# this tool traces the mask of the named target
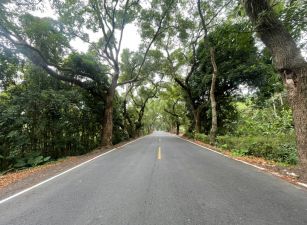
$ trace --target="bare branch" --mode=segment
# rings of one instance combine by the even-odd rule
[[[121,86],[126,84],[130,84],[135,82],[140,81],[136,76],[135,78],[125,81],[118,83],[117,86]]]
[[[121,26],[120,37],[118,45],[118,47],[114,46],[116,47],[116,60],[118,60],[119,53],[121,48],[121,46],[123,35],[125,25],[126,21],[127,12],[129,3],[129,0],[127,0],[125,6],[124,16],[123,17]]]
[[[164,109],[165,112],[170,114],[171,115],[175,117],[179,117],[179,115],[172,112],[166,109]]]
[[[107,34],[103,17],[101,15],[101,11],[98,3],[97,0],[91,2],[93,10],[95,11],[96,15],[98,20],[99,26],[101,29],[103,33],[104,37],[110,37]],[[109,59],[113,62],[114,66],[116,65],[116,61],[115,61],[112,49],[108,42],[107,42],[106,46],[105,44],[104,52]],[[112,35],[112,33],[110,30],[111,34],[109,35]]]
[[[227,2],[222,6],[220,7],[221,8],[216,11],[216,12],[211,18],[206,25],[206,27],[208,27],[216,17],[220,14],[222,10],[233,2],[233,0],[231,0]]]
[[[113,9],[112,10],[112,17],[111,14],[110,15],[109,10],[106,5],[106,1],[104,1],[103,6],[104,4],[104,9],[107,15],[111,21],[112,25],[112,30],[108,25],[108,24],[106,20],[104,20],[106,25],[107,25],[110,32],[110,35],[105,37],[107,37],[106,47],[107,46],[109,46],[111,38],[114,37],[115,27],[116,27],[115,20],[115,16],[116,8],[118,4],[119,1],[117,0]],[[113,46],[115,49],[115,51],[117,51],[116,48],[117,49],[116,45],[114,42]],[[112,56],[113,54],[113,52],[110,47],[110,51],[112,51]],[[118,61],[118,59],[115,60]]]

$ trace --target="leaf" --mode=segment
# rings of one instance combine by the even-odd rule
[[[48,156],[44,158],[43,161],[46,162],[50,160],[51,158],[51,156]]]
[[[19,161],[12,166],[15,168],[21,168],[27,166],[27,163],[24,161]]]
[[[14,130],[10,132],[9,133],[7,136],[8,138],[12,138],[18,136],[18,131]]]

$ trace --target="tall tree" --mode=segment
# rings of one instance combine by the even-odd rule
[[[193,4],[185,4],[181,7],[188,7],[191,14],[187,16],[182,14],[182,12],[178,9],[174,15],[163,41],[158,43],[161,48],[165,50],[165,60],[164,73],[172,78],[182,89],[184,93],[192,112],[194,120],[194,126],[197,133],[201,132],[201,119],[200,117],[203,106],[207,99],[203,99],[193,93],[194,92],[191,87],[191,78],[197,68],[199,63],[196,56],[196,52],[201,36],[201,30],[198,18],[195,14],[195,9]]]
[[[198,0],[197,3],[198,12],[200,16],[201,20],[201,24],[204,32],[204,38],[203,38],[206,48],[209,49],[211,61],[212,66],[213,70],[211,82],[210,93],[210,101],[211,105],[212,117],[210,135],[210,144],[214,144],[215,142],[217,131],[217,125],[218,127],[217,120],[217,104],[215,95],[216,87],[216,82],[218,73],[218,69],[215,58],[215,50],[208,38],[208,26],[211,24],[208,24],[205,18],[204,11],[203,13],[201,2],[202,1]]]
[[[180,129],[181,124],[183,123],[186,116],[186,111],[184,99],[181,92],[180,87],[177,85],[168,85],[167,87],[166,85],[166,90],[160,94],[160,96],[161,100],[165,102],[164,111],[165,112],[170,116],[172,120],[175,124],[176,130],[176,134],[179,135]]]
[[[201,24],[203,31],[203,40],[206,47],[210,54],[210,60],[212,68],[212,76],[210,88],[210,96],[211,112],[212,116],[211,120],[210,139],[210,144],[215,144],[218,127],[217,103],[215,94],[216,90],[216,85],[218,73],[218,67],[216,61],[216,53],[215,46],[211,42],[208,35],[210,31],[210,27],[214,27],[218,25],[218,17],[221,13],[226,11],[226,7],[230,5],[233,1],[232,0],[224,1],[205,1],[197,0],[197,7],[200,18]],[[215,28],[211,28],[211,32]]]
[[[133,136],[137,136],[140,135],[140,132],[143,126],[143,119],[146,107],[150,99],[158,97],[157,96],[159,85],[159,83],[154,84],[152,82],[151,87],[143,87],[145,86],[139,87],[137,91],[136,89],[136,94],[131,93],[130,97],[133,103],[133,108],[135,112],[136,110],[136,117],[134,121],[134,132]]]
[[[141,8],[138,0],[129,0],[101,1],[93,0],[86,2],[80,0],[71,2],[53,1],[52,5],[59,15],[59,21],[48,18],[38,18],[22,12],[20,14],[12,11],[19,8],[15,5],[21,2],[18,6],[23,6],[29,4],[28,1],[22,0],[15,2],[9,0],[0,3],[0,37],[5,41],[7,45],[23,54],[31,61],[38,66],[44,69],[47,73],[56,78],[79,86],[91,92],[92,94],[101,96],[105,102],[106,106],[102,116],[102,145],[107,146],[112,144],[113,118],[113,101],[117,87],[137,80],[139,75],[146,60],[147,55],[152,45],[161,34],[166,23],[166,20],[175,2],[174,0],[161,3],[157,9],[154,17],[155,25],[150,40],[142,47],[142,60],[138,66],[136,76],[129,80],[119,82],[121,71],[119,57],[121,50],[122,42],[126,25],[131,22],[139,15],[138,11],[142,11],[142,16],[148,16],[146,10],[140,10]],[[103,89],[101,87],[101,78],[81,70],[75,72],[73,68],[64,66],[64,60],[68,53],[75,52],[74,48],[70,46],[70,42],[73,38],[77,38],[90,45],[90,54],[93,54],[96,62],[108,66],[102,73],[109,76],[109,85]],[[90,39],[90,33],[101,35],[97,42]]]
[[[100,113],[104,105],[99,99],[95,99],[82,89],[62,82],[49,76],[41,69],[33,65],[25,64],[23,70],[23,81],[10,86],[7,90],[1,91],[0,96],[0,153],[4,158],[5,162],[0,170],[13,165],[20,159],[33,154],[37,154],[43,156],[49,156],[53,159],[69,155],[83,154],[91,150],[99,145]],[[115,117],[117,116],[115,111]]]
[[[301,162],[303,165],[307,165],[307,63],[303,57],[294,39],[286,28],[277,17],[277,16],[268,0],[243,0],[242,2],[247,14],[252,22],[259,37],[271,52],[273,58],[273,62],[276,68],[279,72],[283,80],[284,85],[287,90],[290,104],[292,108],[296,134],[297,146]]]

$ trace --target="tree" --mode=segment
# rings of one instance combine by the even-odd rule
[[[218,25],[216,21],[219,14],[223,11],[225,12],[225,8],[231,4],[233,0],[223,1],[211,1],[211,6],[209,1],[203,1],[197,0],[197,6],[198,12],[201,20],[201,24],[203,31],[203,40],[207,49],[210,53],[210,60],[212,67],[212,76],[210,89],[210,93],[211,113],[212,114],[210,134],[210,144],[214,144],[216,139],[217,132],[218,126],[217,113],[217,103],[215,94],[216,90],[216,84],[218,73],[218,67],[216,61],[216,53],[214,45],[210,41],[208,37],[208,33],[210,32],[209,27],[214,27]]]
[[[164,112],[166,112],[171,118],[171,119],[175,124],[176,130],[176,134],[179,135],[181,123],[183,125],[186,114],[185,104],[184,99],[181,93],[180,92],[180,87],[178,86],[172,85],[168,85],[167,87],[166,85],[166,90],[160,94],[161,101],[165,101]]]
[[[1,47],[1,44],[0,46],[0,90],[2,89],[6,90],[9,86],[15,83],[14,78],[16,78],[18,69],[20,68],[21,64],[16,56],[7,49],[5,47]]]
[[[264,60],[262,55],[258,53],[253,36],[248,30],[245,23],[231,24],[233,23],[225,22],[216,27],[208,36],[211,43],[215,46],[215,50],[220,53],[216,57],[215,61],[219,66],[220,73],[216,81],[216,90],[215,94],[217,103],[217,118],[219,122],[218,134],[225,134],[234,127],[228,126],[237,119],[236,114],[236,110],[233,104],[237,97],[242,87],[253,89],[254,92],[264,94],[265,88],[269,89],[268,81],[276,77],[276,74],[270,63]],[[200,99],[204,103],[201,115],[202,130],[208,134],[211,128],[212,112],[209,100],[212,81],[212,73],[213,69],[211,63],[211,55],[208,51],[203,40],[201,40],[198,47],[196,57],[199,63],[194,73],[190,79],[190,88],[195,99]]]
[[[208,39],[208,34],[213,31],[216,24],[218,24],[221,19],[219,14],[223,11],[228,11],[224,8],[233,1],[202,1],[197,1],[196,8],[194,3],[187,1],[180,6],[186,8],[189,13],[188,17],[179,9],[173,16],[172,20],[170,22],[171,25],[164,40],[164,43],[158,43],[165,51],[167,55],[168,65],[167,73],[179,84],[189,100],[194,117],[195,128],[196,132],[200,132],[201,125],[200,122],[200,115],[203,107],[207,100],[205,99],[198,99],[192,96],[193,90],[190,89],[189,84],[191,77],[197,68],[199,63],[196,58],[196,50],[198,47],[200,39],[202,38],[209,52],[211,52],[212,66],[214,68],[211,85],[210,99],[212,112],[213,115],[217,114],[216,108],[215,91],[217,71],[217,65],[215,62],[215,53],[214,48]],[[211,140],[215,139],[217,128],[217,116],[212,116]]]
[[[215,50],[208,38],[208,27],[211,23],[207,23],[201,6],[201,2],[202,1],[198,0],[197,3],[198,12],[200,16],[201,20],[202,28],[204,32],[204,37],[203,39],[206,46],[209,49],[210,53],[211,62],[213,70],[211,82],[210,93],[210,98],[212,114],[211,128],[210,133],[210,144],[214,144],[215,142],[216,137],[217,133],[217,125],[218,127],[217,120],[217,104],[215,96],[216,86],[216,81],[218,73],[218,69],[215,58]]]
[[[152,83],[151,86],[147,87],[141,86],[143,87],[139,87],[135,94],[133,93],[132,92],[130,97],[133,103],[132,109],[133,108],[135,112],[136,110],[136,117],[134,121],[134,135],[132,136],[139,136],[140,134],[141,129],[143,126],[143,119],[145,111],[145,109],[150,99],[158,97],[157,96],[159,85],[159,83],[155,84]],[[136,95],[135,97],[133,96]]]
[[[20,13],[13,13],[13,9],[18,9],[11,0],[0,3],[1,18],[0,19],[0,36],[5,42],[7,46],[21,53],[29,59],[34,64],[44,69],[47,73],[56,78],[79,86],[87,90],[94,95],[98,95],[102,97],[106,106],[103,113],[102,120],[102,145],[107,146],[112,144],[113,118],[113,100],[118,86],[134,82],[138,79],[150,48],[156,40],[163,32],[163,27],[170,11],[171,11],[175,1],[169,1],[161,3],[155,12],[154,19],[155,25],[150,40],[142,49],[142,60],[138,66],[136,76],[129,80],[118,82],[121,74],[119,58],[124,31],[125,26],[132,21],[139,15],[140,5],[138,0],[112,1],[102,1],[93,0],[86,2],[80,0],[72,2],[53,1],[53,6],[59,15],[61,22],[48,18],[38,18],[28,14]],[[101,78],[81,70],[76,72],[72,68],[63,66],[68,53],[75,54],[75,50],[71,47],[69,43],[73,38],[78,38],[90,45],[89,54],[93,56],[97,65],[100,64],[108,66],[101,73],[109,76],[107,89],[101,89]],[[101,34],[101,38],[97,41],[91,41],[89,33],[98,33],[98,30]],[[26,1],[20,0],[15,3],[22,3],[22,5],[32,4]],[[150,16],[145,9],[141,12],[143,17]],[[20,20],[20,24],[15,22]]]
[[[121,66],[122,70],[122,78],[126,80],[136,76],[136,73],[140,73],[138,76],[139,77],[138,81],[131,83],[126,86],[126,91],[123,98],[123,113],[125,120],[125,127],[130,137],[134,137],[140,135],[143,124],[143,118],[145,110],[149,100],[156,97],[162,81],[163,77],[160,73],[161,69],[161,55],[160,51],[154,50],[149,50],[147,54],[147,60],[143,64],[142,70],[139,72],[136,69],[138,66],[139,61],[142,61],[142,55],[138,52],[131,52],[127,49],[123,51],[122,58]],[[160,81],[153,82],[160,79]]]
[[[195,129],[196,133],[200,133],[201,131],[201,112],[207,101],[208,100],[199,95],[195,95],[195,90],[192,89],[190,82],[192,76],[197,67],[197,63],[195,59],[196,58],[195,53],[195,49],[194,50],[192,64],[188,73],[184,80],[183,80],[177,76],[179,75],[173,75],[173,78],[176,83],[180,86],[185,93],[185,97],[186,97],[191,107],[193,115],[195,125]],[[170,59],[169,61],[170,63],[173,68],[173,66],[172,62]],[[168,60],[172,57],[168,56]]]
[[[284,25],[278,20],[277,16],[272,7],[267,0],[244,0],[243,3],[246,12],[254,26],[257,33],[260,38],[270,51],[272,55],[274,65],[279,72],[283,80],[284,85],[288,92],[288,97],[292,108],[296,134],[297,146],[301,162],[303,165],[307,165],[307,64],[302,55],[296,43]]]
[[[164,73],[172,77],[172,78],[182,89],[185,93],[185,97],[187,98],[193,113],[194,123],[196,132],[199,133],[201,129],[200,116],[202,108],[204,104],[205,99],[198,98],[199,96],[193,95],[193,91],[190,85],[190,80],[198,65],[198,62],[196,58],[196,50],[200,36],[199,31],[195,26],[194,22],[187,20],[184,27],[187,28],[179,33],[179,41],[181,38],[181,42],[183,46],[176,49],[171,52],[169,50],[172,46],[174,30],[170,30],[168,34],[168,38],[164,46],[166,54],[165,67]],[[189,31],[193,33],[189,38],[184,34],[180,33],[188,33]],[[186,27],[189,26],[189,29]]]
[[[101,100],[93,98],[90,94],[77,86],[71,86],[47,75],[42,69],[32,65],[25,64],[23,70],[23,82],[19,82],[0,93],[0,154],[4,160],[0,162],[0,170],[12,168],[17,163],[23,161],[17,167],[21,167],[27,164],[32,164],[32,155],[41,159],[41,156],[53,159],[69,155],[77,155],[85,153],[100,145],[100,113],[105,106]],[[115,119],[119,113],[115,112]]]

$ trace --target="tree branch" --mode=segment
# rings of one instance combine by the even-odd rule
[[[174,1],[174,0],[168,5],[168,7],[162,16],[162,17],[159,22],[158,27],[152,39],[146,49],[143,59],[141,63],[137,74],[139,75],[143,66],[144,65],[149,51],[152,45],[157,38],[160,34],[160,31],[162,27],[162,22],[163,24],[165,17],[166,19],[167,14],[172,6],[172,5]]]
[[[116,50],[116,60],[118,60],[119,53],[121,48],[122,39],[123,37],[123,33],[125,25],[127,13],[129,2],[129,0],[127,0],[125,6],[124,16],[123,17],[121,26],[120,37],[118,45],[118,47],[115,46]]]

